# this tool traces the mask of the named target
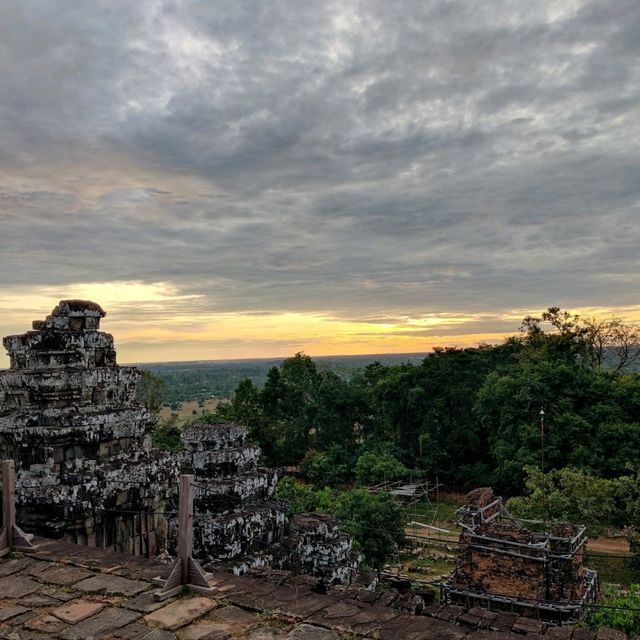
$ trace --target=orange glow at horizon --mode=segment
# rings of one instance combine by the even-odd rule
[[[114,334],[119,362],[156,362],[289,357],[299,351],[314,356],[425,353],[436,347],[453,346],[476,346],[482,343],[495,344],[516,333],[523,317],[536,311],[514,308],[501,312],[466,313],[462,312],[379,315],[374,319],[343,319],[331,313],[274,312],[236,313],[211,311],[212,303],[197,295],[183,295],[174,287],[165,283],[118,282],[114,283],[78,283],[59,288],[35,287],[28,289],[0,289],[0,329],[2,336],[30,330],[31,320],[44,318],[61,298],[90,299],[101,304],[108,314],[100,329]],[[618,308],[588,307],[572,310],[584,316],[617,316],[629,322],[640,322],[640,306]],[[8,358],[2,353],[0,367],[8,367]]]

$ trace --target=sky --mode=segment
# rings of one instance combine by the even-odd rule
[[[72,1],[4,0],[0,22],[0,335],[23,333],[63,298],[89,298],[107,309],[103,328],[115,335],[120,361],[139,362],[285,356],[301,351],[314,355],[427,351],[435,346],[497,342],[516,331],[523,315],[553,306],[640,321],[640,12],[638,0],[346,0]]]

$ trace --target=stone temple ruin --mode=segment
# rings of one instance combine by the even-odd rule
[[[234,422],[214,425],[196,424],[186,428],[181,436],[186,447],[182,466],[194,470],[196,481],[194,506],[196,514],[194,544],[196,556],[217,560],[238,574],[269,568],[284,569],[295,573],[315,576],[329,583],[350,583],[357,570],[357,554],[353,553],[351,538],[339,532],[337,520],[325,514],[311,514],[295,516],[289,520],[286,516],[287,504],[273,499],[279,473],[273,470],[257,468],[260,448],[246,442],[247,428]]]
[[[135,368],[117,366],[112,335],[98,331],[104,312],[96,303],[63,300],[44,321],[34,321],[32,332],[4,338],[3,343],[10,356],[10,369],[0,372],[0,457],[16,461],[19,518],[26,529],[53,537],[67,536],[77,543],[95,546],[119,545],[123,549],[152,554],[165,543],[166,533],[161,513],[179,473],[179,462],[151,448],[152,416],[136,402],[135,391],[139,374]],[[133,514],[142,511],[152,514],[145,519]]]
[[[584,551],[587,538],[585,527],[566,523],[553,524],[549,530],[539,531],[540,522],[516,519],[507,512],[500,497],[495,497],[491,488],[480,488],[469,493],[464,507],[458,512],[462,529],[460,537],[460,552],[456,568],[452,576],[442,587],[442,600],[448,603],[515,611],[522,615],[557,622],[565,622],[579,618],[585,605],[594,602],[597,594],[597,573],[584,567]]]
[[[99,330],[100,321],[106,314],[96,302],[63,300],[44,321],[33,322],[33,330],[2,340],[10,356],[10,369],[0,371],[0,459],[14,459],[17,468],[16,497],[19,523],[25,530],[49,537],[64,537],[76,543],[151,556],[172,547],[176,538],[174,512],[177,502],[178,477],[184,472],[196,475],[194,538],[195,555],[211,566],[223,565],[237,573],[268,567],[317,576],[328,583],[349,583],[357,570],[357,555],[351,550],[351,540],[339,532],[335,519],[315,514],[288,519],[286,504],[272,499],[278,479],[277,471],[258,468],[260,450],[246,441],[247,428],[235,423],[191,425],[182,434],[184,451],[162,452],[150,444],[155,418],[136,401],[136,388],[140,375],[136,368],[117,365],[113,337]]]

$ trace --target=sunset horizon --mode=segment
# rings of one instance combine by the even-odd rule
[[[315,358],[325,357],[426,354],[439,347],[476,347],[482,344],[496,345],[519,333],[521,320],[528,315],[539,316],[549,305],[536,309],[512,309],[497,313],[436,312],[411,315],[376,314],[358,319],[343,317],[327,312],[267,312],[263,311],[211,313],[201,308],[198,296],[181,295],[163,283],[148,284],[130,282],[126,283],[93,283],[69,285],[64,296],[52,290],[34,289],[30,294],[0,291],[0,301],[5,311],[0,321],[3,336],[20,334],[29,329],[32,321],[44,319],[61,299],[84,299],[99,303],[106,313],[101,330],[113,334],[121,363],[137,364],[264,359],[281,360],[300,352]],[[618,318],[635,325],[640,319],[640,304],[624,307],[588,307],[563,309],[586,318]],[[8,367],[8,358],[3,352],[0,368]]]

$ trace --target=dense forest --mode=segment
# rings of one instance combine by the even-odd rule
[[[218,409],[219,417],[241,420],[250,426],[252,437],[262,447],[266,463],[277,465],[299,465],[310,479],[322,485],[336,485],[353,480],[357,472],[375,474],[378,466],[385,477],[405,475],[406,470],[461,488],[490,484],[508,496],[524,492],[528,467],[541,465],[540,410],[545,409],[545,471],[573,468],[598,478],[611,479],[634,473],[640,456],[640,376],[631,370],[638,356],[636,330],[617,321],[587,321],[552,307],[539,318],[525,317],[519,334],[496,346],[436,349],[417,364],[384,365],[377,361],[346,377],[329,370],[320,370],[310,357],[299,354],[271,368],[261,389],[249,378],[240,382],[228,403]]]

